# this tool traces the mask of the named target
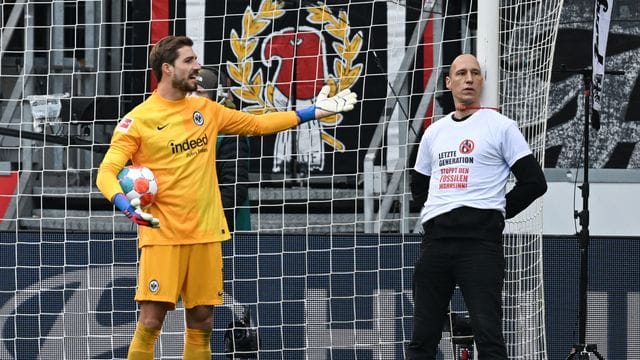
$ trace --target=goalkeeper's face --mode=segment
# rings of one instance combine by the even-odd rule
[[[201,68],[200,64],[198,63],[196,54],[191,47],[184,47],[178,50],[178,56],[174,63],[171,78],[172,87],[185,93],[193,92],[197,90],[197,84],[198,74]]]

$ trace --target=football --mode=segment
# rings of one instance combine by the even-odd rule
[[[154,202],[158,188],[155,177],[152,171],[146,167],[130,165],[123,168],[119,173],[117,177],[121,187],[126,196],[130,201],[139,197],[142,208],[150,206]]]

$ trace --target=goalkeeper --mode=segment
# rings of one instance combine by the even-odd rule
[[[318,95],[314,106],[299,110],[266,114],[258,116],[227,108],[204,97],[186,96],[197,89],[198,74],[201,69],[190,38],[182,36],[168,36],[157,42],[150,52],[150,65],[158,81],[157,89],[144,101],[123,117],[115,129],[109,149],[98,170],[97,185],[105,197],[135,223],[139,225],[140,264],[135,299],[139,304],[140,312],[134,335],[128,351],[128,359],[153,359],[153,349],[168,310],[173,310],[180,296],[184,304],[186,329],[184,352],[184,359],[211,359],[210,339],[213,321],[213,306],[223,303],[223,286],[221,242],[231,237],[223,211],[215,167],[216,139],[218,133],[246,135],[266,135],[297,126],[301,123],[352,109],[357,101],[356,94],[346,90],[328,98],[329,88],[325,86]],[[116,175],[128,161],[149,167],[155,174],[159,188],[156,200],[148,209],[141,209],[136,201],[128,202],[119,186]]]

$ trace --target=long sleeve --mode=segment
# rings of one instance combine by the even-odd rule
[[[98,169],[96,180],[96,185],[105,197],[111,201],[115,194],[122,192],[122,189],[117,179],[117,174],[127,163],[131,159],[131,154],[135,152],[138,146],[135,138],[128,135],[124,135],[120,132],[116,132],[114,138],[116,139],[109,148]]]
[[[430,177],[413,170],[411,175],[411,179],[410,186],[413,200],[423,206],[427,199],[429,189]]]
[[[528,155],[515,162],[511,169],[516,179],[516,184],[506,195],[506,219],[512,218],[525,209],[536,199],[544,194],[547,189],[547,183],[541,167],[533,155]]]
[[[298,117],[294,111],[278,112],[274,112],[256,115],[250,113],[227,108],[223,106],[219,106],[220,115],[218,117],[220,123],[219,132],[226,134],[253,135],[268,135],[297,126],[300,123]]]

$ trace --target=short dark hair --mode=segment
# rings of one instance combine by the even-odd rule
[[[188,46],[193,47],[193,42],[188,36],[168,36],[159,40],[153,47],[150,53],[149,62],[153,72],[159,82],[162,78],[162,64],[167,63],[173,65],[178,56],[178,50],[183,47]]]

